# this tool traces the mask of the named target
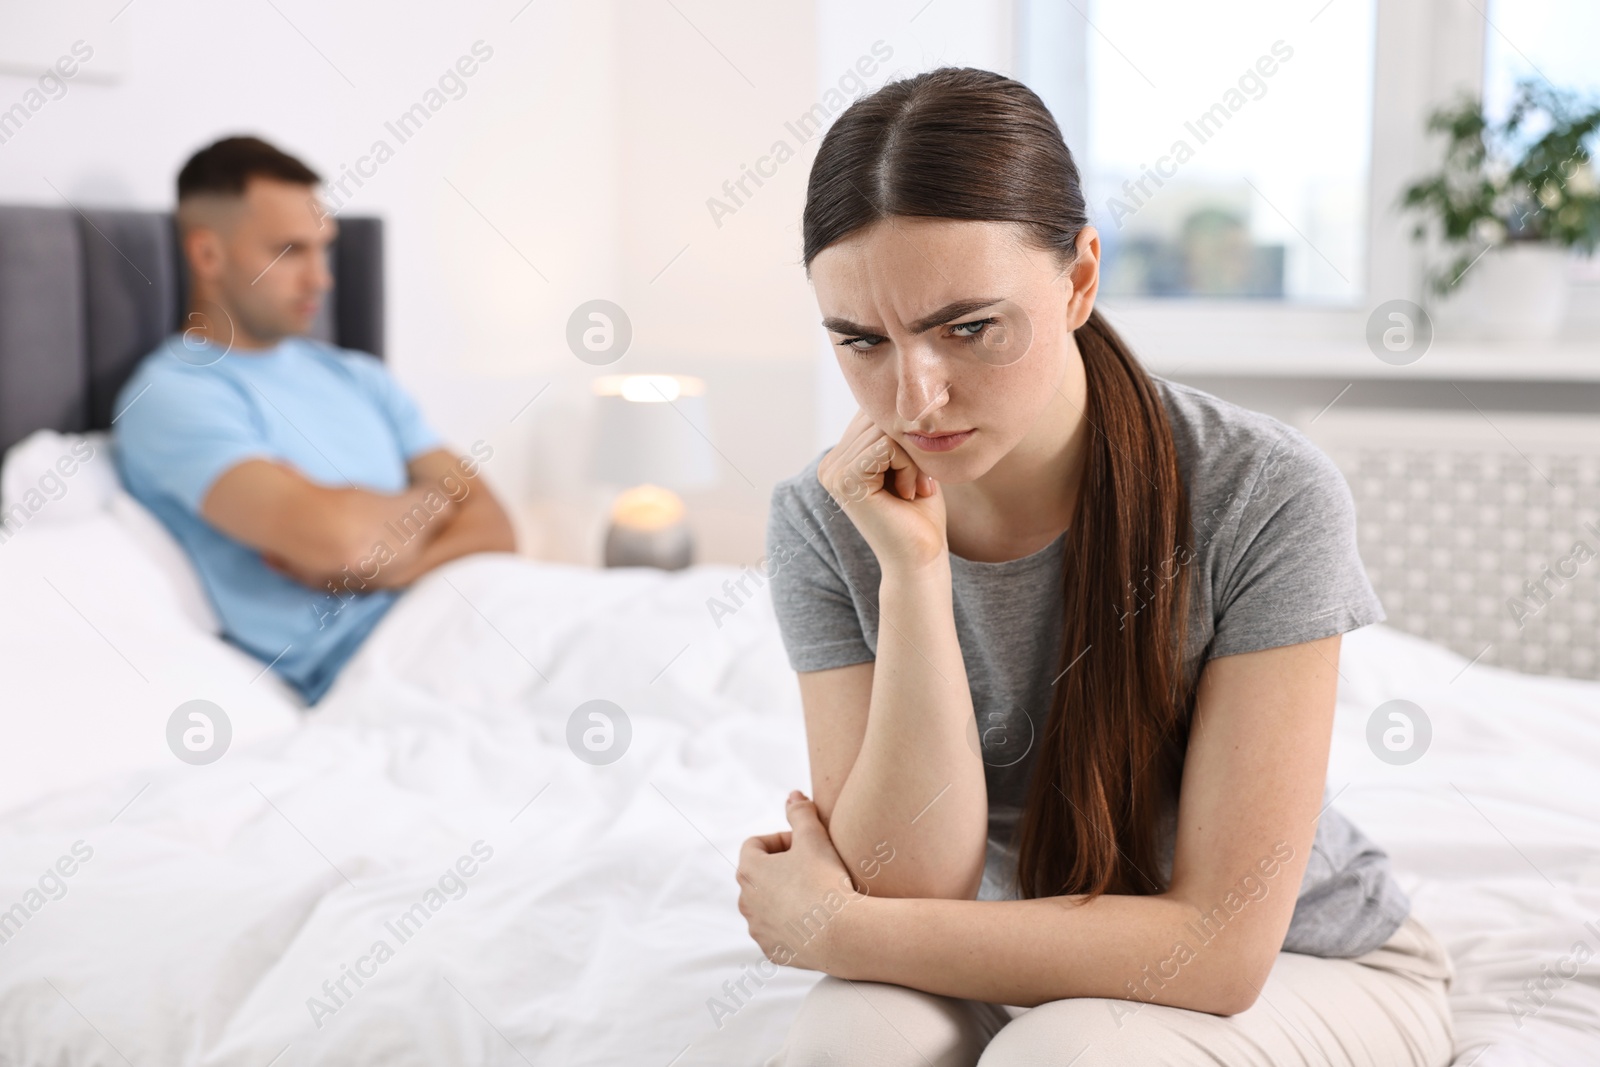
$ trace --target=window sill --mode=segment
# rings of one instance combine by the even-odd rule
[[[1365,343],[1366,310],[1214,301],[1173,302],[1121,300],[1100,302],[1103,313],[1149,369],[1160,375],[1208,375],[1238,377],[1439,380],[1600,382],[1600,334],[1591,322],[1569,323],[1567,331],[1554,339],[1534,341],[1494,341],[1438,335],[1422,356],[1411,364],[1393,365],[1380,360]]]

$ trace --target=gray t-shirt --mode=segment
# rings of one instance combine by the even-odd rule
[[[1168,415],[1190,507],[1195,580],[1183,663],[1192,681],[1209,658],[1299,643],[1349,631],[1386,618],[1358,556],[1353,501],[1339,468],[1301,433],[1281,421],[1152,374]],[[951,554],[954,621],[968,676],[984,758],[990,817],[988,854],[979,899],[1007,899],[1016,855],[1008,845],[1027,793],[1034,738],[1050,708],[1050,692],[1060,653],[1066,534],[1027,557],[997,563],[972,561]],[[816,478],[821,452],[804,470],[774,487],[766,543],[773,601],[790,664],[797,672],[835,668],[875,659],[880,569],[871,548]],[[1322,814],[1283,949],[1323,957],[1351,957],[1377,948],[1393,934],[1411,909],[1383,851],[1331,806]],[[1175,812],[1168,811],[1163,879],[1170,878]]]

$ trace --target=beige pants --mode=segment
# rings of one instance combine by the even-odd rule
[[[1129,1016],[1129,1002],[1092,998],[1063,999],[1029,1009],[939,996],[895,985],[823,977],[808,993],[782,1048],[765,1067],[808,1067],[825,1064],[858,1067],[1092,1067],[1099,1065],[1246,1065],[1266,1067],[1441,1067],[1451,1061],[1454,1041],[1446,993],[1454,973],[1447,951],[1413,915],[1378,949],[1354,959],[1332,959],[1282,952],[1254,1006],[1229,1017],[1148,1003]]]

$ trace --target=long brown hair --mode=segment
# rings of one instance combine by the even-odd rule
[[[1162,892],[1163,817],[1176,796],[1194,694],[1183,661],[1191,578],[1188,503],[1164,406],[1150,376],[1097,309],[1075,335],[1085,366],[1090,441],[1066,547],[1062,643],[1048,719],[1039,737],[1027,798],[1013,843],[1018,855],[1015,890],[1024,897]],[[907,216],[1019,223],[1065,265],[1075,259],[1078,234],[1088,220],[1078,171],[1051,113],[1027,86],[995,73],[968,68],[942,68],[888,84],[847,108],[824,137],[811,171],[803,220],[804,264],[831,244],[882,218]]]

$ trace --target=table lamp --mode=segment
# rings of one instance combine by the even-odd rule
[[[718,480],[714,449],[703,431],[706,424],[705,385],[701,379],[682,375],[604,375],[592,383],[597,403],[596,437],[590,456],[590,477],[597,482],[626,488],[613,501],[604,547],[604,562],[607,567],[650,566],[668,570],[686,568],[694,559],[694,545],[683,501],[674,491],[710,487]]]

